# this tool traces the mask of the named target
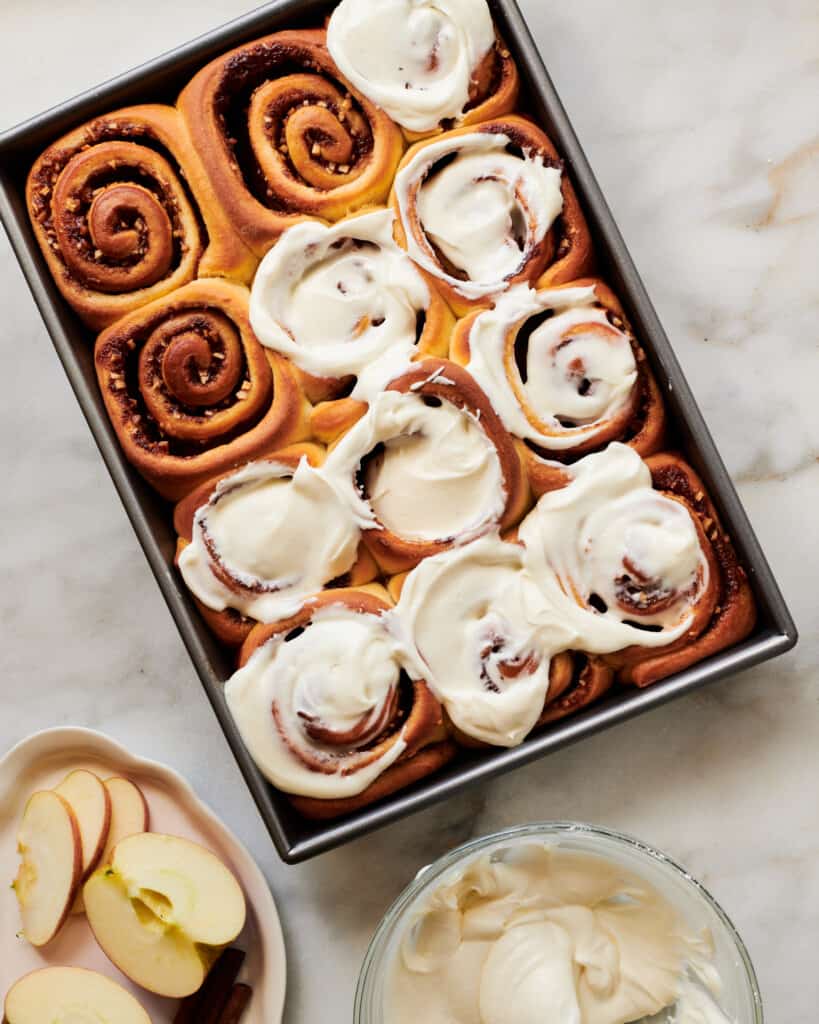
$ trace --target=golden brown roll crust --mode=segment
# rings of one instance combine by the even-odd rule
[[[636,363],[638,376],[632,399],[619,414],[601,424],[601,428],[583,438],[569,448],[545,449],[530,441],[524,441],[524,460],[532,491],[536,498],[549,491],[564,486],[569,478],[561,465],[615,441],[626,443],[644,458],[662,449],[666,433],[666,417],[664,405],[657,383],[645,353],[636,340],[621,304],[611,289],[599,279],[591,277],[568,282],[548,290],[557,292],[578,288],[593,287],[597,304],[604,311],[613,328],[628,335]],[[551,428],[543,422],[542,411],[531,407],[520,384],[520,375],[516,365],[516,344],[519,333],[528,321],[528,316],[509,327],[504,344],[504,362],[506,373],[519,404],[529,422],[547,436]],[[470,360],[474,324],[483,311],[478,309],[457,322],[452,336],[451,359],[466,367]]]
[[[263,452],[306,436],[308,407],[288,360],[261,347],[249,324],[247,288],[216,279],[194,281],[124,317],[101,334],[95,348],[97,376],[107,411],[127,458],[162,496],[175,501],[205,480]]]
[[[384,200],[403,149],[402,133],[384,112],[356,93],[341,77],[327,49],[325,29],[278,32],[229,51],[206,65],[183,90],[178,103],[214,191],[246,245],[260,258],[286,228],[307,215],[335,221],[358,208]]]
[[[427,358],[418,361],[411,369],[389,384],[387,390],[436,399],[451,404],[472,414],[497,451],[505,496],[504,512],[497,527],[504,529],[513,526],[523,515],[530,505],[530,493],[522,462],[522,454],[506,430],[483,392],[471,376],[458,365],[444,359]],[[381,528],[364,531],[364,543],[369,549],[382,571],[389,576],[411,568],[425,558],[452,547],[453,539],[422,541],[403,537],[381,524]],[[435,379],[438,374],[445,380]]]
[[[331,818],[354,811],[388,795],[435,771],[453,757],[456,749],[448,740],[443,723],[443,714],[440,704],[422,680],[401,683],[406,689],[404,701],[396,699],[380,724],[379,735],[371,739],[358,753],[358,766],[368,765],[382,757],[400,738],[406,745],[398,760],[361,794],[350,798],[329,799],[295,796],[288,797],[301,813],[310,818]],[[370,615],[382,615],[391,608],[387,592],[377,585],[366,588],[347,588],[324,592],[312,598],[294,615],[280,622],[255,626],[239,650],[239,667],[244,666],[255,651],[272,639],[306,627],[318,610],[333,605],[341,605],[355,612]],[[344,745],[350,737],[343,737],[340,742],[324,736],[323,743]]]
[[[586,221],[570,179],[565,172],[561,174],[562,212],[540,242],[533,246],[517,272],[507,279],[507,286],[523,283],[536,287],[545,287],[564,283],[588,275],[593,270],[594,258],[591,238]],[[563,168],[563,163],[553,144],[545,132],[530,120],[516,113],[474,124],[470,124],[416,143],[405,154],[399,166],[399,171],[425,148],[442,140],[478,133],[507,135],[511,145],[528,154],[539,156],[547,167]],[[407,249],[407,232],[411,233],[419,247],[435,260],[439,259],[426,237],[417,209],[418,192],[422,182],[418,181],[410,187],[407,199],[409,209],[407,221],[402,221],[396,188],[392,189],[390,202],[396,213],[395,237],[399,244]],[[438,288],[457,316],[462,316],[477,308],[484,308],[492,304],[491,294],[475,299],[468,298],[447,281],[431,274],[422,266],[422,271],[430,282]]]
[[[694,607],[694,619],[687,633],[666,647],[651,649],[634,646],[604,659],[615,668],[620,681],[643,687],[679,672],[711,655],[740,642],[751,633],[756,622],[756,607],[746,572],[740,564],[730,539],[720,523],[716,510],[697,474],[680,456],[674,453],[660,453],[647,459],[655,488],[688,508],[697,526],[701,546],[709,566],[709,583]]]
[[[570,715],[595,702],[607,693],[614,681],[614,671],[601,658],[567,650],[554,657],[550,666],[550,686],[543,712],[536,725],[536,729]]]
[[[55,142],[36,160],[27,180],[27,201],[33,229],[56,283],[65,298],[89,326],[98,329],[172,291],[201,274],[249,280],[257,261],[239,238],[204,179],[201,165],[177,109],[155,104],[125,108],[88,122]]]

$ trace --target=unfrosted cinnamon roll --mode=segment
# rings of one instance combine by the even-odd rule
[[[177,110],[159,104],[123,108],[79,127],[50,146],[36,161],[27,180],[27,202],[34,231],[60,292],[89,326],[99,329],[135,309],[170,292],[200,274],[248,280],[256,261],[234,230],[204,179],[203,170]]]
[[[238,47],[212,61],[195,76],[180,95],[179,105],[214,191],[248,246],[260,258],[286,228],[307,215],[334,220],[385,198],[403,148],[402,134],[386,114],[345,84],[326,48],[324,29],[279,32]]]
[[[161,495],[175,501],[208,478],[264,452],[306,436],[308,407],[291,366],[284,358],[261,347],[248,320],[248,289],[217,279],[194,281],[118,320],[100,335],[95,346],[96,373],[106,408],[126,457]]]
[[[349,410],[361,415],[371,399],[421,355],[447,355],[453,316],[434,288],[429,287],[415,266],[393,239],[393,212],[382,208],[328,226],[316,221],[305,221],[287,230],[264,258],[256,274],[251,292],[250,315],[254,331],[263,344],[289,358],[302,372],[304,389],[313,402],[336,398],[343,392],[350,392],[344,400],[344,417],[336,404],[319,406],[313,417],[313,432],[321,441],[331,440],[349,419]]]
[[[407,653],[394,627],[389,603],[382,588],[329,591],[306,602],[292,617],[253,629],[240,653],[240,668],[225,685],[225,699],[245,744],[265,777],[279,789],[291,795],[297,808],[308,817],[327,818],[347,813],[400,789],[435,770],[451,758],[455,749],[445,736],[440,705],[422,680],[411,681],[405,671]]]
[[[433,279],[454,310],[460,315],[477,306],[488,306],[513,284],[557,284],[580,277],[590,269],[592,254],[591,242],[584,216],[553,144],[538,126],[518,115],[512,115],[455,130],[412,146],[397,171],[391,199],[399,218],[397,238],[423,271]]]
[[[486,0],[370,0],[341,0],[328,22],[327,44],[331,54],[343,74],[364,95],[388,113],[413,139],[459,124],[469,124],[504,114],[513,109],[519,88],[516,66],[494,29]]]
[[[541,588],[549,604],[576,636],[573,646],[582,651],[608,656],[607,661],[621,671],[621,677],[644,686],[744,637],[754,624],[753,605],[744,575],[714,516],[702,514],[711,507],[686,466],[665,456],[655,456],[664,472],[656,477],[662,490],[652,486],[652,471],[633,449],[614,441],[605,451],[587,456],[571,467],[571,483],[544,495],[519,529],[527,571]]]
[[[416,673],[426,679],[460,734],[468,740],[504,747],[519,745],[541,719],[550,689],[550,664],[552,657],[571,645],[573,637],[543,598],[541,590],[525,573],[522,548],[488,535],[469,544],[423,560],[404,580],[397,608],[400,622],[418,655]],[[563,686],[562,676],[557,676],[556,686]]]
[[[492,310],[476,311],[458,323],[452,338],[451,357],[466,367],[489,397],[508,430],[526,443],[526,462],[532,488],[537,496],[569,479],[560,462],[602,447],[616,439],[626,442],[644,457],[662,446],[665,422],[663,401],[645,355],[631,333],[620,303],[606,285],[595,279],[584,279],[561,286],[535,291],[524,285],[513,287],[499,298]]]
[[[366,414],[331,449],[324,469],[353,506],[364,531],[363,540],[385,573],[404,571],[429,555],[466,542],[498,526],[509,527],[520,518],[528,504],[528,488],[517,449],[481,390],[464,370],[447,360],[423,359],[373,400]]]
[[[244,639],[254,622],[271,622],[293,615],[310,595],[333,583],[354,584],[370,582],[376,575],[376,567],[366,552],[359,554],[360,532],[353,511],[320,472],[325,452],[319,446],[300,444],[274,452],[208,482],[181,501],[175,511],[175,525],[180,538],[177,563],[187,587],[195,597],[211,627],[225,642],[236,644]]]

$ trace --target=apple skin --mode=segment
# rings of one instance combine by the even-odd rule
[[[79,826],[71,806],[61,795],[53,791],[43,790],[34,793],[29,799],[24,810],[18,843],[22,857],[17,877],[13,884],[23,918],[23,934],[31,944],[39,948],[51,941],[59,932],[69,915],[82,878],[82,847]],[[28,838],[25,831],[28,818],[36,811],[56,815],[63,830],[63,838],[66,839],[65,828],[69,829],[66,855],[72,859],[68,885],[60,899],[64,901],[60,913],[56,913],[53,928],[44,935],[33,937],[26,933],[25,908],[27,900],[26,885],[27,866],[30,862],[26,857],[24,838]]]
[[[111,799],[107,789],[97,775],[87,769],[77,769],[70,772],[54,790],[70,804],[79,826],[82,845],[83,864],[81,881],[85,882],[99,862],[107,841],[111,818]],[[82,801],[93,801],[98,805],[94,810],[94,818],[100,818],[89,824],[83,812]]]
[[[78,1001],[102,1024],[152,1024],[149,1015],[133,996],[118,983],[99,973],[85,968],[52,966],[35,970],[18,979],[5,996],[3,1024],[45,1024],[51,1020],[62,1020],[64,1011],[76,1010]]]

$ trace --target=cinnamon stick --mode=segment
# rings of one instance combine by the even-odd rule
[[[182,1001],[172,1024],[217,1024],[221,1019],[221,1015],[231,999],[233,987],[245,957],[244,951],[232,947],[224,950],[214,964],[200,989]]]
[[[238,983],[233,986],[228,1001],[219,1017],[213,1024],[238,1024],[253,992],[250,986],[242,983]]]

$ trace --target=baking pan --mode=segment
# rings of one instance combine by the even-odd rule
[[[103,406],[93,366],[93,337],[58,294],[29,224],[24,198],[25,176],[35,157],[56,138],[82,122],[123,105],[149,101],[173,103],[181,87],[207,61],[230,48],[274,30],[318,24],[333,5],[325,0],[277,0],[0,135],[0,215],[63,366],[203,685],[281,858],[290,863],[302,861],[444,798],[477,781],[493,777],[703,685],[785,652],[797,642],[795,626],[693,397],[520,12],[514,0],[491,0],[492,13],[520,69],[523,89],[521,105],[546,129],[564,158],[596,242],[603,276],[614,287],[652,364],[686,456],[702,476],[748,572],[758,604],[759,619],[755,631],[746,641],[646,690],[626,689],[529,739],[517,748],[464,756],[444,770],[387,799],[332,823],[311,822],[296,814],[284,796],[270,788],[245,749],[223,699],[222,684],[232,670],[231,660],[205,627],[172,565],[176,541],[169,508],[125,461]]]

